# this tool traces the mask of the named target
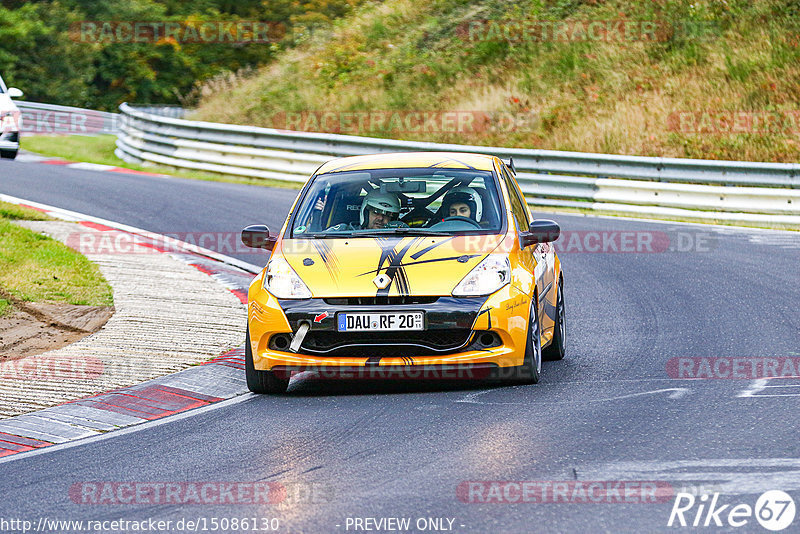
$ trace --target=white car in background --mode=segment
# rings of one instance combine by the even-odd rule
[[[12,98],[19,98],[23,96],[23,92],[15,87],[8,88],[0,76],[0,158],[15,159],[19,148],[19,138],[21,126],[21,115],[19,110],[12,100]]]

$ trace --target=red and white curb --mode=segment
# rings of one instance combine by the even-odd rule
[[[74,162],[59,158],[55,158],[27,152],[22,152],[16,157],[16,161],[26,163],[36,163],[61,166],[74,169],[105,172],[111,172],[123,174],[129,174],[159,177],[170,177],[167,175],[136,170],[110,165],[81,162]]]
[[[135,385],[75,400],[34,412],[0,420],[0,463],[15,455],[105,434],[110,431],[154,421],[183,412],[208,406],[247,393],[244,371],[244,347],[240,346],[203,364]],[[0,200],[31,208],[59,219],[75,222],[95,230],[131,233],[139,237],[137,243],[144,243],[185,263],[212,277],[237,296],[241,302],[246,303],[248,285],[260,267],[183,242],[176,252],[176,240],[170,239],[168,248],[163,246],[163,236],[125,225],[50,206],[0,194]]]
[[[122,428],[162,418],[196,408],[202,407],[246,393],[247,389],[244,374],[244,350],[241,346],[204,364],[140,384],[69,402],[29,414],[21,415],[0,421],[0,458],[71,441],[99,435]]]

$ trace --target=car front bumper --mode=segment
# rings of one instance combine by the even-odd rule
[[[410,377],[446,378],[465,371],[476,370],[480,372],[493,369],[519,366],[523,364],[530,298],[513,286],[507,285],[488,297],[456,298],[448,296],[411,299],[406,303],[362,302],[369,299],[331,299],[279,300],[261,288],[261,275],[251,284],[248,308],[248,321],[254,366],[257,370],[269,370],[280,374],[311,370],[336,376],[391,377],[392,372],[408,371]],[[362,312],[401,311],[424,311],[426,320],[425,330],[384,333],[349,333],[337,331],[336,313],[355,311]],[[291,352],[287,346],[303,323],[309,324],[309,330],[298,352]]]

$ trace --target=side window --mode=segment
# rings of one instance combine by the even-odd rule
[[[502,174],[509,194],[512,211],[517,221],[518,227],[520,231],[527,231],[530,223],[528,210],[524,199],[516,184],[506,169],[502,166]]]

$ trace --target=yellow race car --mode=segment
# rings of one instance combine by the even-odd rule
[[[550,220],[533,220],[514,176],[513,162],[508,166],[496,157],[476,154],[423,152],[379,154],[335,159],[322,165],[302,188],[280,233],[272,237],[265,225],[252,225],[241,231],[244,244],[273,251],[267,265],[249,286],[246,373],[248,388],[255,393],[285,393],[293,372],[314,370],[324,377],[365,378],[492,378],[532,384],[539,380],[542,359],[564,358],[565,326],[562,270],[551,242],[558,238],[561,228]]]

